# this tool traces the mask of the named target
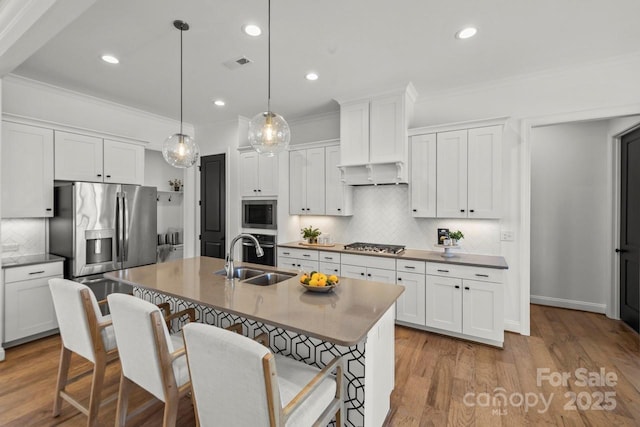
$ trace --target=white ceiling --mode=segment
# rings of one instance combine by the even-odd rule
[[[272,0],[272,110],[290,118],[337,110],[338,106],[334,99],[375,92],[413,82],[422,98],[430,93],[543,70],[560,68],[638,52],[640,48],[640,0],[627,0]],[[267,0],[99,0],[93,6],[20,66],[13,73],[175,118],[179,118],[179,31],[172,26],[173,19],[186,20],[192,28],[184,36],[184,120],[199,125],[231,119],[240,115],[251,117],[266,108],[267,78]],[[463,41],[454,38],[454,33],[468,24],[480,28],[476,38]],[[252,38],[241,33],[241,25],[254,21],[264,28],[262,37]],[[243,55],[256,62],[236,70],[228,70],[222,63]],[[114,66],[101,62],[100,55],[109,52],[120,58],[120,65]],[[303,76],[310,70],[318,71],[320,80],[308,83]],[[228,105],[221,109],[211,103],[214,98],[223,98]]]

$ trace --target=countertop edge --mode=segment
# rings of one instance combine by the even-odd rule
[[[40,264],[45,264],[57,262],[62,262],[67,259],[64,257],[52,254],[42,254],[40,255],[29,255],[21,257],[8,257],[1,260],[2,264],[2,269],[7,269],[19,267],[22,267]],[[18,259],[17,261],[7,261],[10,260],[15,260]]]
[[[495,269],[508,270],[509,268],[503,256],[497,255],[467,254],[463,253],[456,255],[452,258],[445,258],[441,256],[443,252],[414,249],[408,249],[413,252],[421,252],[425,254],[424,256],[406,255],[404,252],[400,254],[383,254],[372,252],[368,252],[350,251],[343,248],[344,244],[338,244],[332,247],[312,247],[304,245],[300,245],[299,242],[287,242],[289,243],[278,244],[277,247],[296,249],[304,249],[331,252],[357,255],[368,256],[375,256],[385,258],[393,258],[399,260],[411,260],[456,265],[461,265]],[[480,257],[495,258],[496,264],[489,264],[465,260],[466,257]]]

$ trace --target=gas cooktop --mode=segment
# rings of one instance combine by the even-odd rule
[[[356,242],[344,246],[344,249],[365,252],[385,253],[394,254],[399,254],[405,250],[405,246],[397,245],[390,245],[370,243]]]

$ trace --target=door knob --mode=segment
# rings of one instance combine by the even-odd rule
[[[629,251],[625,249],[621,249],[617,248],[615,250],[616,253],[624,253]]]

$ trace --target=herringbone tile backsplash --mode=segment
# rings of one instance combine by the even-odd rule
[[[448,228],[452,230],[461,230],[465,236],[461,243],[462,247],[460,252],[493,255],[500,255],[500,225],[498,220],[442,219],[417,219],[412,217],[409,202],[409,188],[405,185],[386,185],[354,187],[354,215],[348,218],[328,217],[300,217],[300,227],[311,225],[320,228],[324,234],[330,234],[333,241],[343,243],[359,241],[374,243],[394,244],[405,245],[408,249],[439,250],[434,248],[438,228]]]

